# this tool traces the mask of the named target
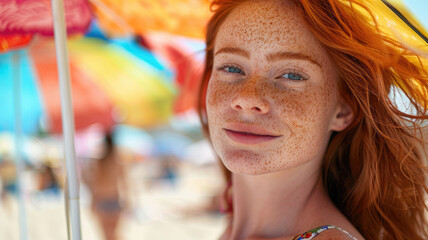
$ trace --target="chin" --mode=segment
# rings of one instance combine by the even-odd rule
[[[304,165],[314,163],[315,156],[312,156],[303,158],[301,157],[290,157],[290,155],[279,154],[275,150],[259,152],[255,152],[250,150],[230,150],[220,149],[217,152],[220,158],[227,169],[233,173],[243,175],[261,175],[270,174],[297,168]]]
[[[280,163],[275,163],[271,160],[256,153],[249,151],[242,150],[225,153],[219,153],[220,158],[227,169],[233,173],[243,175],[262,175],[280,171],[286,169],[286,166],[281,166]]]
[[[274,172],[274,171],[271,170],[266,168],[250,167],[243,167],[235,166],[234,164],[230,164],[226,165],[225,163],[226,168],[230,171],[235,174],[242,175],[253,176],[257,176],[267,174]]]

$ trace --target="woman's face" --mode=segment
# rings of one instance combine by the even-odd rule
[[[221,26],[215,41],[214,54],[214,63],[207,91],[207,109],[209,129],[214,148],[227,168],[233,172],[243,174],[263,174],[295,167],[313,161],[320,163],[330,137],[332,130],[341,130],[340,123],[336,118],[341,107],[339,100],[337,86],[338,77],[334,65],[325,50],[305,25],[302,17],[295,7],[287,1],[271,0],[267,1],[250,1],[241,5],[232,12]]]

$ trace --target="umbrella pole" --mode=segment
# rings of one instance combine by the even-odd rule
[[[23,187],[22,178],[24,167],[21,148],[23,147],[23,140],[21,108],[21,87],[20,64],[19,51],[14,51],[12,58],[13,65],[14,95],[14,126],[15,136],[14,140],[15,150],[16,177],[18,192],[19,220],[20,238],[22,240],[27,240],[27,231],[26,214],[24,198],[24,191]]]
[[[51,0],[54,27],[54,31],[56,51],[60,89],[61,96],[62,116],[62,120],[66,166],[66,181],[68,192],[67,190],[66,202],[67,200],[66,209],[68,218],[67,220],[69,232],[69,239],[77,240],[81,239],[80,209],[79,202],[79,181],[77,173],[74,138],[74,117],[71,99],[72,98],[71,94],[70,77],[68,57],[66,42],[66,30],[63,0]]]

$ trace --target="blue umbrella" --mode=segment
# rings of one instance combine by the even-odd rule
[[[20,51],[10,52],[4,54],[0,54],[0,73],[1,79],[0,98],[2,102],[2,116],[0,119],[0,131],[7,131],[11,132],[15,129],[14,114],[14,109],[15,103],[13,91],[12,92],[15,76],[17,70],[19,72],[22,83],[20,87],[21,97],[20,107],[22,115],[22,119],[26,119],[22,123],[22,127],[23,133],[30,134],[36,133],[40,128],[41,119],[44,114],[42,106],[42,102],[36,82],[35,75],[31,62],[28,56],[27,50],[18,50]],[[17,61],[14,60],[14,54],[16,56]]]

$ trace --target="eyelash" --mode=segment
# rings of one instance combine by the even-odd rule
[[[230,74],[241,74],[245,75],[245,73],[240,67],[232,65],[224,64],[226,65],[222,65],[218,67],[217,68],[218,71],[223,71]],[[242,72],[240,73],[229,72],[225,70],[227,68],[236,68],[240,70]]]
[[[230,74],[241,74],[245,75],[245,73],[240,67],[232,65],[226,64],[218,67],[217,68],[218,71],[223,71]],[[287,74],[291,74],[299,76],[302,79],[299,79],[301,80],[285,78],[294,81],[300,81],[307,80],[308,78],[306,75],[294,69],[290,70],[286,70],[289,71],[281,75],[278,79]],[[227,68],[236,68],[240,70],[242,72],[240,73],[229,72],[225,70]]]
[[[301,79],[299,80],[295,79],[291,79],[287,78],[288,80],[297,81],[301,81],[306,80],[309,78],[306,75],[294,69],[290,70],[286,70],[288,71],[286,72],[279,77],[280,78],[284,78],[281,76],[283,76],[287,74],[292,74],[300,77]]]

